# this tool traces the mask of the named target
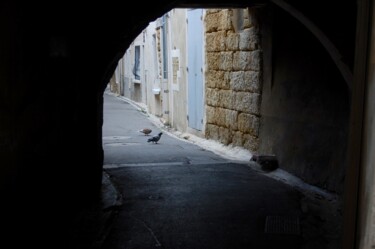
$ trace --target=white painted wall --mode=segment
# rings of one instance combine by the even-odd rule
[[[171,34],[169,37],[170,51],[169,62],[169,84],[170,94],[169,98],[170,120],[172,127],[182,132],[186,132],[187,128],[187,77],[186,70],[187,66],[186,61],[187,56],[186,43],[187,28],[186,19],[186,9],[174,9],[169,12]]]
[[[188,128],[187,111],[188,106],[187,58],[187,9],[174,9],[166,13],[167,33],[166,37],[167,49],[168,78],[163,79],[162,69],[163,57],[162,45],[163,39],[161,25],[162,21],[162,17],[150,23],[128,48],[120,61],[115,73],[117,82],[121,83],[121,77],[123,78],[124,96],[132,100],[146,105],[149,113],[159,117],[178,131],[187,132]],[[132,71],[134,66],[135,46],[141,46],[141,78],[138,85],[134,85],[134,76]],[[140,86],[138,89],[134,86]],[[176,68],[176,61],[178,64]]]

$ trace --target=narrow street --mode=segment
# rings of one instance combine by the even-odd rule
[[[327,233],[326,226],[330,227],[332,231],[336,231],[335,224],[323,219],[317,203],[311,203],[299,192],[289,185],[256,172],[246,163],[233,162],[189,142],[173,137],[149,120],[146,114],[138,110],[130,104],[112,95],[104,94],[104,122],[103,129],[104,169],[122,195],[122,204],[119,208],[111,229],[103,244],[103,249],[145,249],[153,248],[176,249],[233,249],[252,248],[256,249],[287,248],[291,249],[310,248],[336,248],[339,236]],[[146,140],[160,132],[164,132],[158,143],[150,143]],[[138,131],[143,128],[151,128],[152,132],[148,137]]]

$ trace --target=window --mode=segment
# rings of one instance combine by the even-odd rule
[[[163,32],[162,34],[163,58],[163,78],[166,79],[168,78],[168,74],[167,53],[167,48],[168,50],[167,43],[167,16],[165,15],[163,15],[162,20],[163,21],[162,32]]]
[[[133,71],[133,74],[136,80],[140,80],[140,46],[135,46],[135,52],[134,50],[135,56]]]

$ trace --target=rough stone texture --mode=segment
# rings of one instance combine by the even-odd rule
[[[212,52],[221,51],[225,50],[226,46],[226,42],[227,40],[225,31],[219,31],[217,32],[211,33],[207,33],[206,36],[206,49],[208,52]],[[237,39],[237,48],[238,46],[238,37]]]
[[[206,12],[206,44],[207,48],[206,59],[207,64],[205,97],[206,95],[206,118],[205,137],[218,141],[226,145],[239,146],[246,148],[252,152],[256,152],[258,148],[258,139],[260,122],[259,119],[261,95],[261,58],[262,54],[260,49],[259,30],[256,24],[256,19],[249,15],[250,11],[244,8],[242,29],[235,31],[231,22],[232,11],[228,10],[210,10]]]
[[[211,88],[217,88],[227,90],[231,89],[230,88],[230,79],[227,72],[216,70],[211,70],[210,73],[206,73],[206,87]]]
[[[233,91],[229,90],[220,90],[219,93],[219,100],[220,102],[218,106],[223,108],[236,110],[235,107],[236,103],[235,102],[235,97]]]
[[[220,71],[211,70],[211,73],[205,73],[205,84],[206,88],[216,88],[216,85],[218,81],[224,80],[224,72]]]
[[[244,71],[236,71],[234,72],[230,72],[230,87],[235,91],[245,91],[244,87]]]
[[[218,106],[219,102],[219,92],[214,89],[211,88],[207,88],[205,93],[206,97],[206,105],[209,106]]]
[[[206,108],[206,123],[209,124],[216,124],[215,115],[215,110],[217,109],[211,106],[207,105]]]
[[[220,64],[220,53],[211,52],[207,52],[206,54],[207,64],[207,73],[211,71],[209,70],[219,70]]]
[[[260,74],[259,72],[251,71],[237,71],[235,72],[231,72],[230,83],[230,88],[234,90],[235,91],[243,91],[247,92],[260,93]]]
[[[248,134],[244,134],[243,137],[243,142],[244,140],[243,147],[245,148],[249,150],[249,151],[256,152],[258,151],[259,143],[259,139],[256,137],[252,136]]]
[[[260,71],[245,71],[244,75],[243,84],[243,91],[247,91],[261,94],[261,75],[262,75]]]
[[[233,56],[233,69],[237,71],[250,70],[254,71],[258,71],[260,70],[261,62],[261,53],[258,49],[254,51],[239,51],[234,53]]]
[[[229,72],[220,71],[224,73],[224,79],[217,82],[217,84],[216,84],[219,89],[228,90],[232,89],[231,88],[230,85],[230,81]]]
[[[225,114],[224,110],[226,109],[218,108],[214,108],[214,110],[213,115],[214,113],[213,120],[214,120],[216,125],[223,127],[227,127],[226,124],[226,117],[224,116]]]
[[[219,70],[227,71],[231,71],[233,67],[233,53],[231,52],[222,52],[220,53]]]
[[[238,92],[234,94],[235,100],[235,110],[247,113],[258,115],[260,114],[260,107],[261,99],[259,94],[246,92]]]
[[[225,145],[229,145],[230,144],[232,140],[231,133],[229,129],[223,127],[219,127],[219,139],[220,139],[219,141]]]
[[[239,41],[240,37],[237,33],[230,31],[228,31],[227,35],[226,44],[226,48],[231,51],[235,51],[239,49]]]
[[[244,113],[240,113],[238,116],[238,128],[240,132],[247,133],[256,137],[258,137],[259,133],[259,128],[260,122],[259,117],[256,116],[251,114]]]
[[[207,139],[208,138],[214,140],[219,141],[219,126],[211,124],[206,124],[206,128],[205,130]]]
[[[230,19],[231,15],[231,10],[225,9],[217,12],[208,12],[205,17],[206,31],[208,33],[214,32],[222,30],[227,30],[231,29],[232,24]]]
[[[236,131],[232,133],[232,145],[234,146],[243,147],[243,133],[239,131]]]
[[[222,113],[223,111],[223,115],[225,115],[225,121],[224,126],[231,129],[232,130],[237,130],[238,128],[237,118],[238,116],[238,112],[233,110],[225,109],[219,109]]]
[[[242,50],[251,50],[251,51],[255,50],[259,48],[259,36],[257,35],[258,33],[255,27],[251,27],[253,28],[246,29],[242,31],[239,35],[239,49]]]

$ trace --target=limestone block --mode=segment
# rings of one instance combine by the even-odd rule
[[[231,51],[235,51],[239,49],[239,34],[236,33],[231,31],[228,31],[226,39],[226,46],[227,50]]]
[[[224,31],[216,31],[218,32],[207,33],[206,36],[206,50],[209,52],[225,51],[226,49],[226,32]]]
[[[245,90],[243,86],[244,76],[244,71],[237,71],[233,72],[230,72],[230,85],[232,90],[237,91],[245,91]]]
[[[228,109],[235,110],[237,110],[233,107],[235,107],[235,96],[233,91],[229,90],[223,90],[219,91],[219,104],[218,106]]]
[[[256,93],[260,93],[260,80],[259,78],[260,72],[252,71],[239,71],[235,72],[231,72],[230,83],[230,88],[234,91],[251,92]]]
[[[205,28],[207,33],[216,32],[218,29],[218,24],[217,20],[219,15],[219,12],[206,12],[205,21]]]
[[[225,114],[223,110],[225,109],[217,107],[216,109],[215,107],[214,114],[213,112],[214,116],[213,119],[215,124],[219,126],[225,126]]]
[[[220,139],[219,141],[225,145],[229,145],[232,142],[231,133],[229,129],[223,127],[219,127],[219,139]]]
[[[206,47],[206,52],[215,52],[217,51],[215,42],[216,34],[217,33],[213,32],[211,33],[207,33],[205,34],[206,44],[205,49]]]
[[[225,117],[225,122],[224,126],[230,129],[231,130],[237,130],[238,128],[238,121],[237,123],[238,117],[238,112],[234,110],[224,109],[223,108]]]
[[[246,29],[244,29],[239,35],[239,49],[242,50],[252,50],[250,51],[257,50],[259,47],[259,37],[257,31],[257,29],[253,27],[250,28]]]
[[[243,145],[243,136],[242,132],[238,131],[234,131],[236,132],[233,132],[232,137],[232,144],[233,146],[237,146],[242,147]]]
[[[211,124],[206,124],[205,131],[205,136],[207,139],[211,139],[214,140],[219,141],[219,127],[215,125]]]
[[[247,133],[255,137],[258,137],[259,133],[259,129],[260,123],[259,117],[252,114],[242,113],[241,112],[238,116],[238,130],[244,133]]]
[[[255,93],[243,92],[236,92],[234,109],[241,112],[250,113],[254,114],[259,115],[260,107],[260,101],[261,99],[260,94]]]
[[[206,115],[207,123],[218,125],[218,126],[223,127],[234,130],[237,130],[237,111],[230,110],[223,108],[217,107],[207,106],[206,111]]]
[[[249,91],[255,93],[261,93],[261,72],[259,71],[245,71],[244,76],[244,82],[243,86],[245,90],[243,91]]]
[[[252,71],[238,71],[234,72],[231,72],[230,83],[230,88],[235,91],[247,91],[256,93],[260,93],[260,80],[259,78],[260,72]]]
[[[216,108],[208,105],[206,105],[206,123],[209,124],[216,124],[215,116],[215,112]]]
[[[257,50],[253,51],[239,51],[234,53],[233,58],[233,69],[236,71],[246,71],[248,70],[259,71],[261,66],[261,52],[260,50]]]
[[[230,88],[229,83],[225,76],[225,75],[227,72],[215,70],[209,70],[211,71],[206,71],[206,87],[213,88],[229,89]]]
[[[230,72],[225,71],[221,71],[224,73],[224,80],[217,83],[219,84],[217,84],[218,88],[219,88],[223,90],[230,90]]]
[[[251,56],[249,51],[237,51],[239,52],[235,52],[233,56],[233,69],[236,71],[242,71],[246,70],[247,66],[250,62]]]
[[[218,125],[219,126],[227,128],[233,130],[237,130],[238,128],[237,120],[238,112],[236,111],[217,107],[213,113],[214,117],[213,116],[214,123]]]
[[[210,88],[206,88],[205,94],[206,96],[206,104],[215,107],[220,105],[220,92],[215,89]]]
[[[207,52],[206,55],[207,62],[206,60],[207,66],[207,70],[219,70],[220,68],[220,53],[216,52]]]
[[[243,147],[253,153],[258,151],[259,143],[259,139],[248,134],[244,134],[243,137],[243,142],[244,140]]]
[[[233,67],[233,52],[221,52],[220,54],[219,69],[222,70],[227,71],[231,71]]]
[[[262,62],[262,54],[261,50],[250,51],[250,63],[247,65],[246,70],[249,70],[260,71]]]
[[[206,32],[208,32],[208,33],[217,31],[222,30],[227,30],[231,29],[231,27],[230,10],[226,9],[225,9],[218,12],[211,13],[207,15],[205,19],[206,23]]]

